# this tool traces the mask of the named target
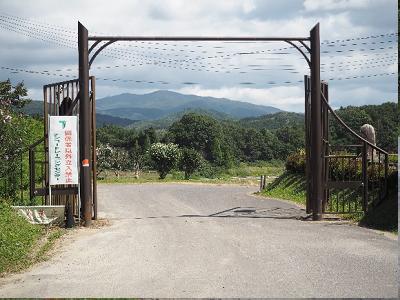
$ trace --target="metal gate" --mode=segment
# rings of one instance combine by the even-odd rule
[[[366,140],[349,127],[336,113],[329,104],[328,83],[321,82],[321,132],[322,150],[320,154],[323,158],[322,172],[321,176],[323,193],[322,210],[324,214],[340,214],[364,212],[382,202],[387,197],[387,185],[389,161],[389,156],[387,152]],[[311,163],[310,156],[311,150],[310,141],[312,137],[311,122],[311,82],[309,76],[305,76],[305,127],[307,198],[306,205],[308,214],[313,210],[311,199],[314,199],[312,193],[313,189],[311,177]],[[333,140],[330,134],[330,130],[334,124],[341,127],[345,133],[354,142],[349,144],[342,144]]]
[[[43,204],[66,205],[68,203],[72,206],[75,215],[79,215],[78,200],[78,186],[62,185],[57,185],[52,187],[51,200],[49,194],[49,174],[48,133],[48,116],[67,115],[79,115],[79,107],[80,103],[79,92],[79,80],[70,80],[47,85],[43,86],[44,104],[44,137],[33,144],[29,148],[29,160],[30,196],[31,200],[35,197],[43,197]],[[91,184],[92,200],[91,204],[93,213],[92,218],[97,219],[97,203],[96,160],[96,129],[95,106],[95,77],[89,77],[90,95],[90,125],[91,145],[91,166],[92,180]]]

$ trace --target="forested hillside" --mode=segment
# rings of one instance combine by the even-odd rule
[[[397,140],[399,135],[398,126],[399,118],[398,103],[387,102],[380,105],[367,105],[358,107],[354,106],[342,107],[335,112],[345,121],[347,125],[351,127],[354,131],[359,132],[360,127],[364,124],[368,123],[375,127],[377,145],[387,151],[392,152],[397,152]],[[332,121],[331,124],[332,138],[337,141],[345,144],[354,142],[354,139],[350,138],[341,127],[337,123]]]

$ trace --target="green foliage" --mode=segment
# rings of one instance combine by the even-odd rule
[[[28,156],[27,154],[28,146],[36,141],[43,136],[43,121],[26,116],[15,110],[21,108],[31,100],[24,98],[28,93],[23,83],[19,83],[13,87],[9,79],[7,81],[0,81],[0,176],[0,184],[4,187],[4,183],[7,187],[0,190],[0,197],[5,198],[14,203],[17,197],[17,191],[20,187],[20,181],[22,177],[22,188],[27,189],[29,184],[28,163]],[[22,175],[21,172],[21,163],[22,165]],[[42,157],[37,157],[38,160]]]
[[[304,149],[300,149],[295,152],[289,155],[286,161],[285,166],[285,167],[288,172],[301,174],[305,174],[306,167],[305,158],[305,151]]]
[[[281,154],[280,155],[281,158],[285,159],[287,156],[296,151],[300,148],[304,148],[304,141],[305,139],[304,128],[295,126],[284,126],[276,131],[276,135],[279,141],[281,142],[282,146],[280,150]]]
[[[226,151],[227,149],[223,147],[223,142],[221,141],[223,137],[221,128],[216,120],[210,117],[193,113],[190,113],[185,115],[178,121],[174,123],[169,129],[169,134],[171,141],[183,148],[188,148],[193,149],[199,152],[210,162],[220,163],[224,155],[222,151]]]
[[[110,156],[108,159],[110,163],[111,168],[110,169],[114,171],[115,175],[118,177],[121,171],[128,170],[130,166],[130,162],[128,152],[125,150],[121,148],[113,148]]]
[[[174,169],[179,160],[180,154],[179,149],[177,145],[171,143],[167,144],[160,143],[156,143],[150,146],[149,153],[150,157],[154,164],[154,168],[158,171],[160,179],[164,179],[169,172]]]
[[[25,262],[30,251],[41,234],[41,228],[37,226],[28,223],[25,219],[21,217],[10,207],[4,203],[0,202],[0,274],[4,272],[9,271]]]
[[[257,117],[240,119],[239,123],[240,125],[247,128],[254,128],[259,130],[264,129],[272,130],[276,130],[283,127],[300,127],[304,131],[304,115],[299,113],[287,112],[279,112],[265,115]]]
[[[192,174],[199,169],[200,169],[203,163],[203,158],[200,153],[193,149],[185,148],[181,150],[181,154],[179,162],[179,166],[180,170],[184,171],[185,175],[185,179],[189,179]]]
[[[281,112],[255,118],[249,118],[238,121],[226,119],[216,119],[203,114],[190,112],[183,115],[180,120],[176,121],[167,129],[155,131],[152,127],[141,131],[112,126],[108,126],[98,129],[98,142],[128,151],[130,162],[129,168],[138,174],[140,170],[152,167],[146,154],[151,145],[159,141],[177,144],[181,149],[186,148],[192,149],[200,153],[204,159],[204,163],[200,169],[194,172],[200,176],[216,177],[243,162],[252,163],[275,160],[287,160],[287,169],[296,172],[304,170],[304,158],[296,151],[304,147],[304,116],[300,114]],[[371,123],[377,131],[378,146],[387,145],[389,150],[396,147],[398,141],[393,136],[397,133],[390,128],[398,116],[394,113],[397,107],[396,103],[384,103],[386,104],[342,108],[337,111],[346,122],[357,132],[363,123]],[[353,144],[357,142],[331,118],[330,129],[331,144]],[[336,169],[338,175],[348,172],[339,165]],[[381,113],[374,113],[375,109]],[[387,121],[385,116],[389,116]]]
[[[367,123],[371,125],[375,128],[377,143],[378,146],[389,152],[397,152],[397,142],[398,134],[397,130],[399,122],[398,103],[388,102],[380,105],[367,105],[358,107],[350,106],[343,108],[341,108],[336,111],[339,116],[344,120],[346,124],[356,132],[360,132],[360,128],[362,125]],[[337,144],[351,144],[355,142],[355,139],[345,132],[337,122],[331,120],[332,139]]]
[[[97,129],[96,133],[98,142],[100,144],[109,145],[113,147],[123,148],[127,148],[131,145],[133,145],[135,141],[138,137],[137,132],[133,129],[128,129],[114,125],[107,125]]]
[[[26,145],[26,138],[29,133],[30,128],[27,125],[24,118],[19,114],[12,110],[13,107],[23,107],[28,100],[22,98],[27,95],[27,91],[22,82],[13,87],[9,79],[6,81],[0,81],[0,160],[0,165],[3,166],[9,164],[9,162],[15,160],[16,156],[20,155]]]
[[[111,168],[111,161],[110,159],[113,149],[110,145],[98,144],[97,145],[96,151],[97,167],[97,176],[106,170],[110,170]]]
[[[113,147],[109,145],[105,145],[99,144],[96,149],[97,155],[97,175],[106,170],[112,170],[118,178],[121,171],[124,171],[130,169],[131,161],[128,153],[125,149],[121,148]]]

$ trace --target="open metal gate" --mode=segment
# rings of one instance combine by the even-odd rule
[[[30,194],[31,202],[34,197],[43,197],[43,204],[47,205],[51,204],[58,205],[72,205],[75,216],[79,214],[78,200],[78,186],[57,185],[52,187],[51,200],[49,194],[49,169],[48,138],[48,116],[67,115],[79,115],[80,96],[79,89],[79,80],[71,80],[46,85],[43,87],[44,103],[44,137],[33,144],[29,148],[29,164]],[[90,161],[92,177],[91,183],[92,201],[92,218],[97,219],[97,203],[96,160],[96,130],[95,107],[95,77],[89,77],[90,95],[89,99],[90,103],[90,111],[89,115],[90,123],[90,133],[91,137],[90,144],[91,152]]]
[[[323,158],[321,179],[323,193],[322,208],[323,214],[340,214],[364,212],[382,202],[387,197],[387,186],[389,162],[389,154],[359,135],[346,124],[336,113],[329,104],[328,84],[321,81],[321,132],[322,150],[320,154]],[[312,172],[310,155],[311,151],[310,141],[312,137],[311,118],[311,81],[309,76],[305,76],[305,128],[307,195],[307,214],[313,211],[312,199],[314,199],[312,182],[311,178]],[[350,144],[341,144],[334,141],[330,135],[330,130],[334,123],[343,129],[344,133],[354,142]]]

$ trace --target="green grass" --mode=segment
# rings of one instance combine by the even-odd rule
[[[398,233],[398,219],[397,186],[390,184],[389,197],[379,205],[369,209],[368,213],[343,214],[338,216],[344,219],[351,220],[359,224],[359,225],[374,229],[383,230],[395,233]],[[306,201],[306,182],[303,175],[286,172],[267,185],[266,189],[259,194],[268,197],[282,199],[292,201],[300,204],[305,205]]]
[[[275,161],[270,163],[260,162],[250,164],[248,163],[242,163],[237,166],[224,170],[220,170],[210,178],[196,174],[193,175],[190,180],[184,180],[184,173],[179,171],[174,171],[167,175],[165,179],[160,180],[157,172],[153,171],[145,171],[140,174],[139,178],[136,178],[134,173],[129,171],[121,172],[119,177],[115,176],[114,172],[108,171],[103,172],[98,180],[99,183],[141,183],[156,182],[160,183],[171,182],[189,182],[210,183],[221,184],[225,183],[240,184],[249,184],[258,185],[260,175],[275,176],[282,174],[284,167],[283,162]]]
[[[32,264],[45,258],[45,255],[52,246],[57,238],[62,235],[64,231],[60,229],[55,229],[48,231],[40,225],[34,225],[27,222],[24,218],[20,216],[9,206],[0,202],[0,276],[4,275],[4,274],[21,270],[28,267]]]
[[[270,183],[265,190],[261,192],[261,195],[274,198],[289,200],[300,204],[305,205],[306,201],[305,180],[304,176],[296,174],[285,172],[280,176]]]

